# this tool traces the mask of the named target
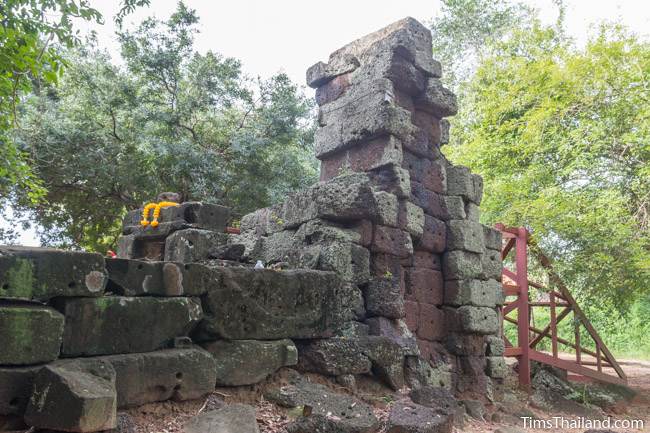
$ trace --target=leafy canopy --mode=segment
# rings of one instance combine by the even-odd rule
[[[107,55],[91,47],[65,53],[70,67],[57,86],[43,86],[21,107],[23,122],[14,134],[20,147],[32,155],[34,172],[47,188],[45,202],[34,205],[24,202],[13,203],[24,212],[33,212],[45,243],[76,246],[102,251],[113,246],[119,233],[119,221],[126,211],[154,199],[160,191],[177,191],[187,199],[217,202],[233,207],[240,214],[277,201],[287,192],[312,183],[316,177],[311,146],[313,129],[310,103],[284,73],[265,80],[253,80],[242,75],[239,61],[211,52],[200,54],[193,50],[193,38],[198,20],[196,13],[180,3],[176,12],[167,20],[147,19],[134,31],[123,31],[118,34],[125,66],[115,66]]]
[[[556,26],[542,26],[534,17],[512,24],[508,31],[485,32],[486,44],[475,70],[460,87],[462,102],[460,115],[453,120],[452,143],[445,152],[454,163],[466,165],[483,176],[485,182],[482,221],[488,225],[497,222],[530,228],[546,252],[554,258],[558,269],[573,289],[591,302],[622,307],[650,288],[650,91],[650,45],[629,34],[621,26],[605,27],[583,48],[578,48],[563,34],[560,20]],[[461,22],[463,16],[455,16],[454,21]]]

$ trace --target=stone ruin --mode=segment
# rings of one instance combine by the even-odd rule
[[[410,17],[346,45],[307,70],[307,83],[315,89],[319,111],[315,145],[322,181],[274,206],[258,210],[241,218],[240,233],[232,233],[230,209],[214,204],[190,202],[162,209],[159,227],[140,227],[141,209],[130,212],[124,221],[116,259],[105,259],[97,254],[40,248],[0,247],[0,428],[23,423],[42,429],[85,432],[115,429],[116,410],[158,401],[196,399],[209,393],[217,386],[244,386],[259,383],[283,367],[324,376],[353,391],[359,378],[370,379],[396,391],[410,390],[409,398],[396,404],[388,420],[390,431],[450,432],[457,408],[454,398],[486,401],[496,399],[506,370],[497,309],[501,303],[501,233],[478,223],[483,180],[466,168],[452,165],[439,150],[448,141],[449,123],[443,118],[456,114],[456,97],[440,83],[441,65],[432,58],[430,31]],[[375,432],[380,425],[367,404],[296,375],[291,387],[269,392],[266,398],[284,407],[314,407],[289,426],[289,432]],[[429,429],[408,429],[410,424],[422,421]],[[348,415],[331,418],[332,405]],[[259,259],[268,269],[253,269]]]

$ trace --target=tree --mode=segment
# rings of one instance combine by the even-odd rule
[[[484,177],[485,185],[482,220],[489,225],[498,221],[513,225],[525,225],[531,229],[545,251],[553,257],[563,277],[586,301],[623,307],[650,287],[650,88],[650,45],[625,32],[621,27],[606,27],[582,49],[577,48],[554,28],[534,22],[531,26],[512,30],[511,37],[495,42],[492,54],[482,59],[475,74],[468,83],[461,113],[456,120],[452,143],[445,151],[454,162],[467,165]]]
[[[125,67],[113,65],[108,55],[92,47],[68,52],[66,59],[70,66],[57,87],[43,85],[20,107],[23,120],[15,132],[16,143],[32,155],[33,170],[47,188],[45,201],[36,205],[23,201],[13,202],[17,208],[34,214],[45,243],[78,247],[101,251],[113,246],[119,233],[120,221],[125,212],[155,198],[158,192],[169,190],[181,193],[184,198],[223,203],[241,214],[276,201],[288,192],[315,181],[315,166],[312,159],[312,105],[283,73],[266,80],[252,80],[242,75],[239,62],[212,52],[200,54],[193,50],[193,38],[198,20],[195,13],[180,3],[176,12],[166,22],[148,18],[136,30],[119,32]]]
[[[78,2],[69,0],[4,0],[0,6],[0,198],[14,192],[14,185],[24,191],[28,200],[35,202],[44,192],[41,184],[30,168],[29,156],[17,149],[6,132],[18,121],[16,114],[16,107],[21,97],[31,91],[34,82],[46,84],[56,84],[66,64],[60,53],[59,46],[71,47],[79,42],[78,35],[73,29],[72,20],[78,18],[89,21],[102,22],[102,15],[84,0]],[[115,18],[120,22],[125,15],[131,12],[138,6],[147,5],[149,0],[123,0],[121,12]]]

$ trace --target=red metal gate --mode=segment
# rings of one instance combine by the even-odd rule
[[[568,377],[574,380],[587,380],[591,379],[616,384],[627,384],[627,377],[558,275],[553,269],[551,262],[531,241],[528,231],[524,227],[514,228],[506,227],[502,224],[497,224],[495,228],[502,233],[504,241],[501,256],[504,261],[509,257],[513,259],[514,269],[507,269],[505,262],[502,274],[502,282],[506,302],[501,311],[502,334],[506,345],[505,355],[518,358],[519,384],[525,388],[530,388],[530,361],[536,361],[563,369],[572,374]],[[551,289],[528,279],[528,263],[529,251],[537,260],[548,279]],[[573,341],[558,336],[558,324],[570,315],[573,317]],[[550,322],[542,329],[535,326],[534,315],[534,308],[550,308]],[[517,326],[517,340],[515,345],[506,337],[503,326],[507,322]],[[560,356],[558,345],[575,353],[575,360]],[[537,346],[546,339],[550,339],[550,353],[537,350]],[[531,299],[531,287],[537,290],[543,299]],[[587,343],[593,343],[593,347],[586,347],[581,335],[587,336]],[[511,316],[516,312],[516,318]]]

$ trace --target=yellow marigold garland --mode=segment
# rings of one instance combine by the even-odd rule
[[[160,216],[161,209],[167,207],[178,206],[179,204],[175,202],[165,201],[157,203],[149,203],[144,206],[143,212],[142,219],[140,223],[143,226],[151,225],[152,227],[156,227],[160,224],[158,220]],[[151,209],[154,209],[153,213],[153,217],[151,222],[148,221],[148,216]]]

